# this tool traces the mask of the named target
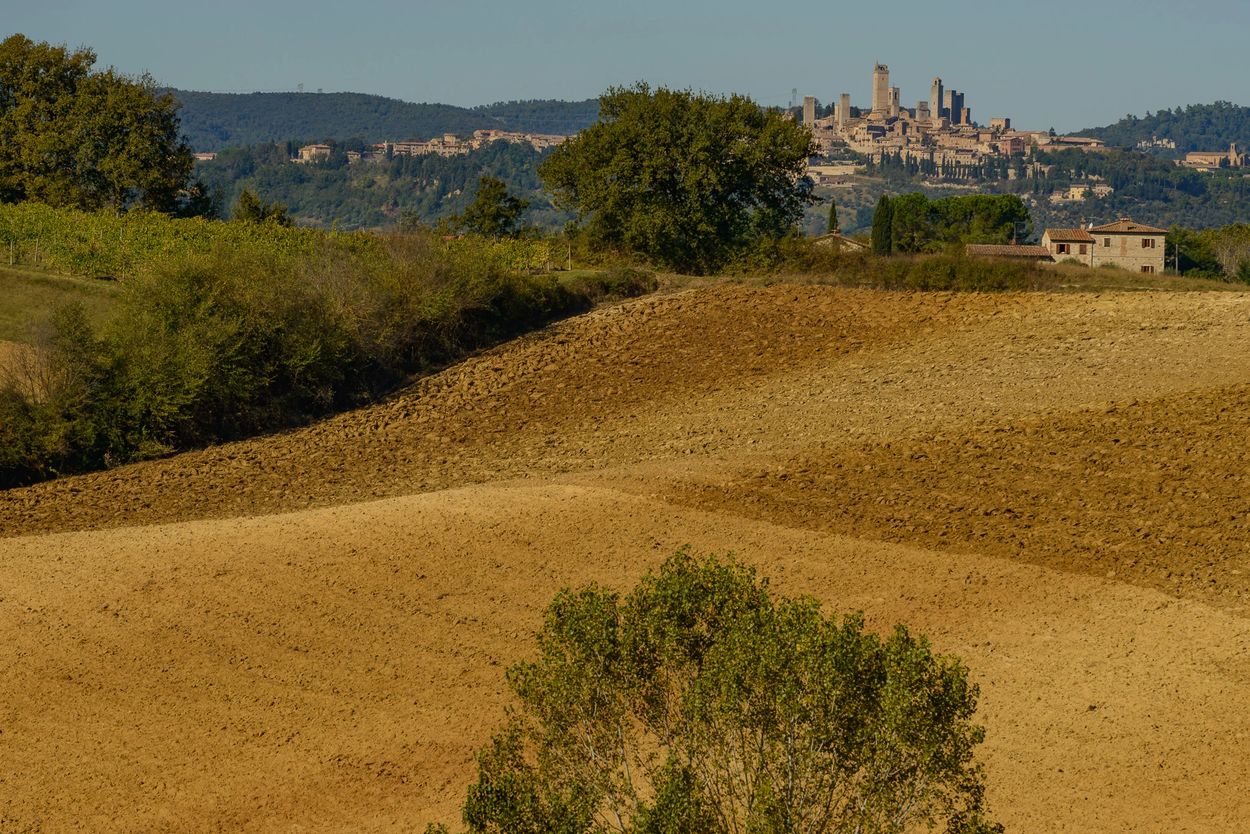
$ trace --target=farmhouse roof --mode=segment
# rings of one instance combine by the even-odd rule
[[[1051,242],[1060,242],[1093,243],[1093,237],[1085,229],[1062,228],[1047,229],[1045,234]]]
[[[1101,233],[1159,234],[1166,235],[1167,230],[1133,222],[1127,218],[1120,218],[1116,222],[1092,228],[1090,232]]]
[[[1011,257],[1033,259],[1051,259],[1051,252],[1046,247],[1035,245],[969,244],[967,244],[964,249],[968,256],[995,257]]]

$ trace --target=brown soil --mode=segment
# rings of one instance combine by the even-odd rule
[[[0,831],[413,831],[432,818],[451,821],[472,773],[471,758],[508,703],[503,669],[526,654],[543,605],[559,587],[593,580],[623,588],[681,544],[743,554],[787,592],[813,593],[839,609],[863,609],[876,627],[903,620],[967,662],[981,684],[992,805],[1012,831],[1237,831],[1250,816],[1250,530],[1249,526],[1250,297],[1236,294],[1032,295],[916,295],[807,287],[717,287],[610,307],[468,361],[379,406],[289,433],[0,495],[0,637]]]

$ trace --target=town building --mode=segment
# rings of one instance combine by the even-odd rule
[[[1187,154],[1180,164],[1198,169],[1207,170],[1222,168],[1235,168],[1246,167],[1250,160],[1247,154],[1241,152],[1237,144],[1233,142],[1227,152],[1191,152]]]
[[[326,144],[309,144],[298,149],[298,156],[295,161],[302,163],[307,163],[328,160],[331,154],[332,149],[330,145]]]
[[[821,154],[834,156],[846,148],[879,165],[887,158],[918,166],[919,170],[947,180],[973,177],[987,160],[1031,156],[1037,149],[1077,149],[1100,152],[1105,146],[1100,140],[1083,137],[1054,136],[1048,131],[1015,130],[1009,117],[995,117],[988,127],[977,126],[963,92],[947,87],[941,77],[932,77],[928,101],[918,101],[913,109],[901,107],[901,89],[890,84],[889,66],[875,63],[872,73],[871,108],[858,111],[852,107],[850,93],[841,93],[830,117],[816,118],[814,108],[805,97],[801,117],[811,128]],[[1037,167],[1010,166],[1005,174],[1010,178],[1035,176]]]
[[[882,116],[887,115],[889,108],[890,87],[889,66],[877,63],[874,67],[872,78],[872,102],[871,111],[873,115]]]

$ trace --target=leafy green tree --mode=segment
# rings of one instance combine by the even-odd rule
[[[893,219],[892,202],[888,195],[883,194],[878,202],[872,221],[871,242],[872,251],[879,255],[889,255],[893,250]]]
[[[918,252],[923,250],[928,242],[934,239],[934,232],[930,219],[930,204],[924,194],[917,192],[897,196],[891,200],[891,222],[892,252]]]
[[[240,192],[232,213],[232,219],[240,222],[255,223],[270,223],[280,226],[288,226],[292,225],[286,206],[279,203],[266,203],[262,201],[250,190],[245,188]]]
[[[836,201],[831,197],[829,207],[827,231],[829,234],[837,233],[839,230]]]
[[[535,660],[512,667],[508,677],[519,702],[506,725],[478,755],[478,774],[462,809],[469,830],[483,834],[694,832],[698,834],[741,832],[902,832],[942,823],[951,832],[1000,832],[983,811],[983,773],[972,757],[984,731],[972,722],[978,692],[959,661],[938,655],[900,625],[885,639],[866,631],[861,617],[826,618],[815,599],[774,599],[752,570],[733,560],[694,556],[683,548],[625,598],[597,587],[562,591],[547,609]]]
[[[520,230],[521,219],[529,207],[529,202],[510,194],[506,183],[497,177],[481,176],[475,198],[462,214],[453,218],[453,225],[473,233],[495,238],[515,236]]]
[[[810,131],[740,95],[723,98],[639,85],[610,89],[600,98],[600,121],[553,151],[540,168],[540,174],[559,206],[575,209],[595,244],[635,251],[672,269],[697,273],[711,272],[760,243],[778,239],[792,232],[812,198],[810,181],[804,175],[806,161],[816,150]]]
[[[121,210],[135,206],[171,212],[194,164],[189,148],[180,141],[175,99],[158,93],[150,77],[129,78],[112,71],[90,72],[96,55],[88,49],[73,50],[32,41],[19,33],[0,42],[0,201],[34,200],[60,206],[93,209],[105,207]]]

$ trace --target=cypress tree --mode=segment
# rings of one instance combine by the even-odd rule
[[[871,238],[873,253],[880,255],[889,255],[892,250],[892,239],[893,211],[891,202],[888,195],[882,195],[877,205],[873,218]]]
[[[836,202],[831,198],[830,203],[828,221],[828,233],[835,233],[839,231],[837,216]]]

